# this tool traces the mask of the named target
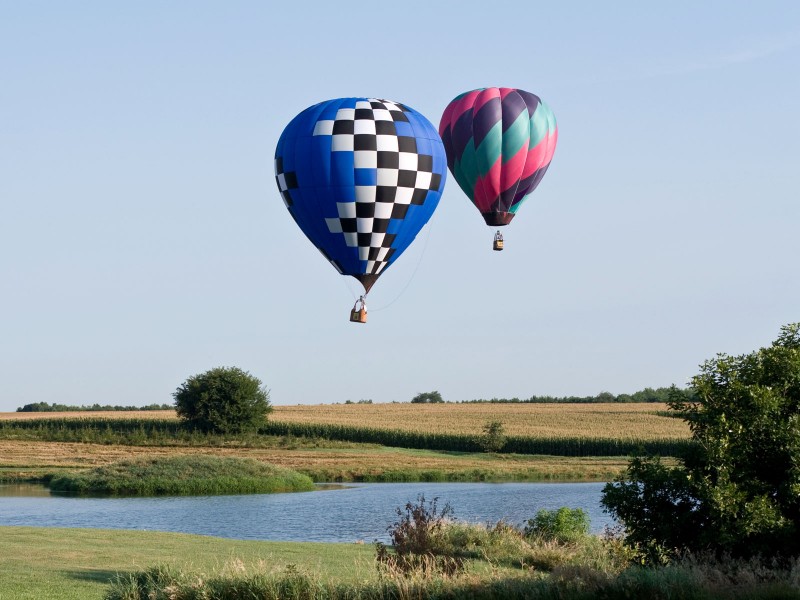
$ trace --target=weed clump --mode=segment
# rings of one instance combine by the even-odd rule
[[[427,503],[424,495],[420,495],[416,503],[408,502],[405,507],[396,509],[398,520],[387,528],[390,536],[394,552],[390,551],[384,544],[376,541],[376,559],[379,571],[384,574],[405,576],[413,574],[452,576],[462,571],[464,567],[464,557],[455,555],[444,541],[443,533],[454,511],[448,503],[439,511],[437,496]]]

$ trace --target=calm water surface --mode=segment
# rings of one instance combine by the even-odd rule
[[[467,522],[488,523],[503,519],[517,525],[534,516],[539,509],[554,509],[564,506],[583,509],[590,515],[592,531],[599,532],[612,521],[599,504],[603,483],[376,483],[372,484],[352,484],[303,493],[252,495],[143,498],[86,498],[52,495],[43,487],[27,485],[0,485],[0,525],[134,529],[202,534],[237,539],[334,542],[387,540],[386,527],[396,520],[395,509],[423,494],[428,500],[438,496],[440,508],[448,501],[455,510],[455,518]]]

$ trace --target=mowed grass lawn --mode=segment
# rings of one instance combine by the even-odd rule
[[[658,414],[667,410],[667,405],[659,403],[629,403],[545,404],[507,403],[423,404],[398,403],[394,404],[332,404],[276,406],[268,418],[278,422],[328,424],[434,433],[479,434],[487,421],[496,420],[502,422],[506,435],[544,437],[635,438],[641,440],[690,437],[689,428],[683,420]],[[0,419],[57,417],[92,418],[176,418],[173,411],[135,411],[128,412],[0,413]]]
[[[0,600],[83,600],[102,599],[109,583],[117,574],[137,571],[160,563],[176,565],[192,571],[213,572],[263,567],[280,572],[292,565],[303,572],[345,581],[355,581],[375,577],[374,548],[370,545],[239,541],[203,536],[157,532],[19,527],[0,527]]]

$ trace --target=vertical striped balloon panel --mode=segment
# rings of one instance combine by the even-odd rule
[[[464,93],[455,98],[444,111],[439,129],[444,144],[449,168],[459,185],[482,214],[488,225],[504,225],[509,222],[527,197],[535,190],[551,162],[556,146],[558,132],[554,114],[536,95],[520,90],[508,88],[485,88]]]

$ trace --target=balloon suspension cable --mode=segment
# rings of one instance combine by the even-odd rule
[[[339,277],[345,287],[355,302],[359,298],[360,294],[356,291],[354,291],[350,284],[349,277]],[[362,296],[364,297],[367,295],[365,294]]]
[[[412,272],[411,276],[405,285],[394,299],[387,304],[371,311],[374,312],[379,312],[390,307],[402,297],[414,279],[420,266],[427,249],[433,225],[433,220],[430,220],[428,226],[428,230],[426,236],[424,245],[419,258],[413,272]]]

